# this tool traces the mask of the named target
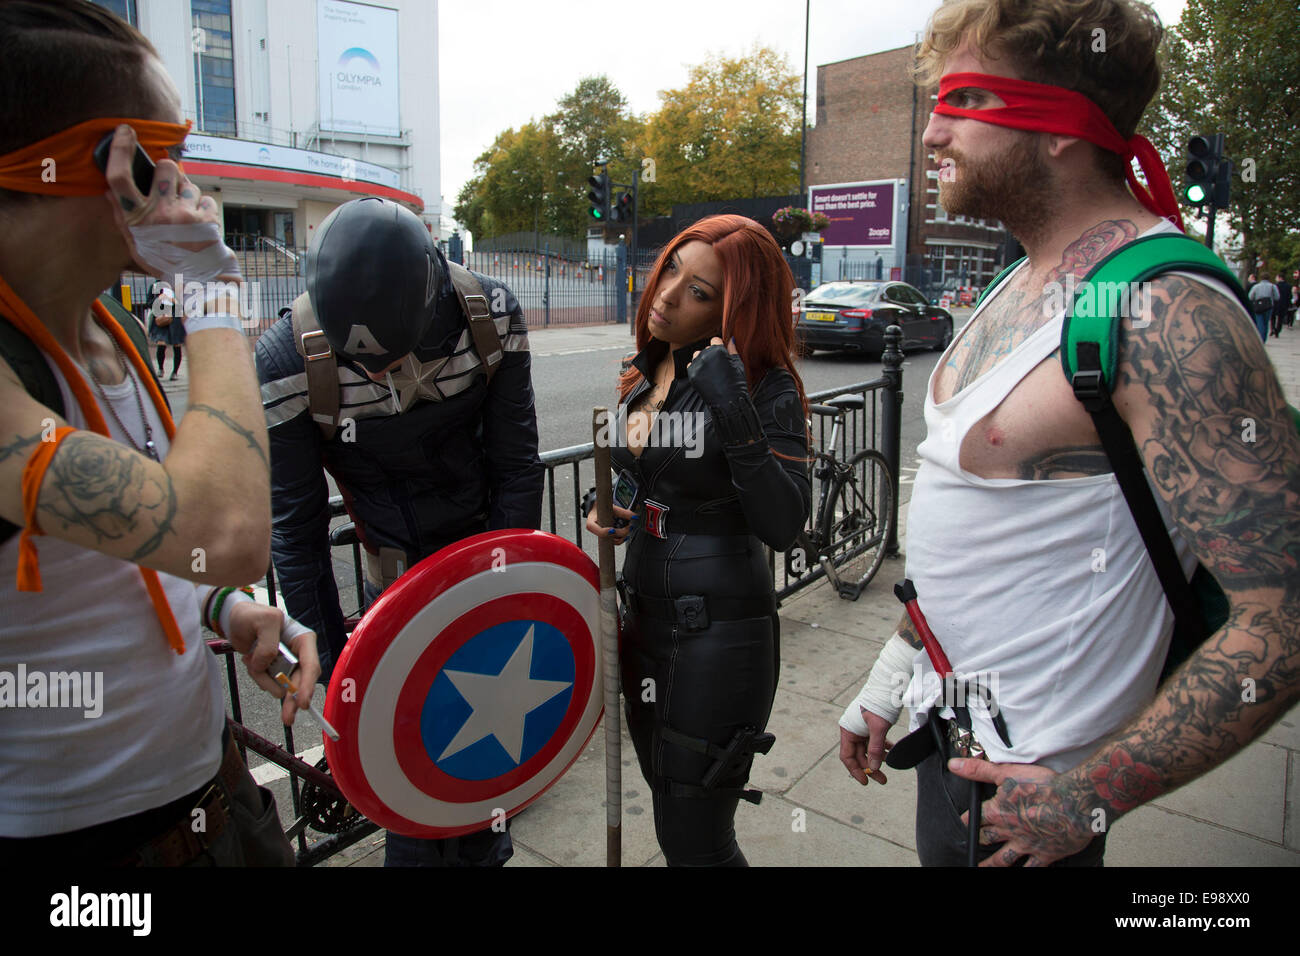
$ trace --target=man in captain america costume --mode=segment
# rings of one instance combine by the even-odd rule
[[[324,470],[334,478],[362,541],[368,604],[406,569],[451,543],[486,530],[539,527],[544,473],[540,462],[526,326],[518,301],[501,281],[477,274],[502,351],[486,359],[497,367],[489,377],[447,263],[417,216],[391,201],[368,197],[340,206],[320,224],[308,253],[305,270],[308,302],[337,362],[338,405],[333,428],[322,430],[320,409],[311,406],[303,348],[314,357],[322,348],[286,314],[260,338],[255,352],[271,446],[273,513],[272,556],[286,608],[320,636],[322,679],[328,680],[347,637],[330,557],[328,491]],[[388,833],[385,866],[502,865],[513,853],[509,833],[489,830],[449,840],[420,840]]]

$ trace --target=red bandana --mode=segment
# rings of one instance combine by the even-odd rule
[[[1151,143],[1139,134],[1125,141],[1097,104],[1078,92],[1051,85],[972,72],[947,74],[941,78],[935,114],[967,118],[1018,129],[1078,137],[1125,158],[1127,181],[1135,196],[1145,208],[1183,228],[1181,213],[1165,168]],[[1007,104],[1002,107],[979,109],[959,108],[944,102],[951,93],[962,88],[979,88],[996,94]],[[1150,188],[1143,187],[1134,174],[1131,161],[1136,156]]]

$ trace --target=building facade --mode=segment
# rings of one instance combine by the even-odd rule
[[[939,168],[921,140],[938,91],[918,89],[910,76],[915,47],[908,46],[817,67],[815,127],[808,130],[806,166],[811,208],[817,212],[823,198],[837,200],[824,210],[832,220],[823,252],[822,281],[840,278],[902,278],[932,295],[945,288],[972,287],[979,289],[991,281],[1014,250],[1014,241],[999,222],[949,215],[938,203]],[[846,224],[858,223],[858,237],[836,242],[836,208]],[[870,203],[880,203],[879,210],[861,208]],[[886,235],[886,223],[894,223]]]
[[[364,195],[379,195],[400,202],[421,216],[435,239],[443,238],[440,168],[437,1],[433,0],[386,0],[380,5],[331,0],[95,0],[135,26],[153,43],[181,95],[184,118],[193,122],[183,159],[188,177],[220,203],[228,243],[237,250],[306,248],[317,225],[339,204]]]

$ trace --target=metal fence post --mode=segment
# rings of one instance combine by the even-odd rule
[[[550,290],[551,262],[548,242],[545,247],[544,257],[545,267],[545,272],[543,296],[544,312],[544,326],[549,328],[550,318]]]
[[[902,371],[903,355],[901,351],[902,331],[900,327],[891,324],[884,333],[885,348],[882,357],[882,373],[885,383],[881,398],[882,404],[882,433],[881,452],[889,466],[892,478],[892,500],[893,520],[885,551],[888,556],[896,556],[899,550],[897,537],[901,454],[901,416],[903,399],[902,384]]]

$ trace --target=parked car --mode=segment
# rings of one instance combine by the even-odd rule
[[[930,303],[914,286],[899,281],[835,281],[818,286],[806,296],[796,322],[796,337],[807,355],[816,350],[844,350],[861,352],[879,358],[884,348],[884,330],[891,325],[898,325],[903,331],[903,348],[929,348],[940,351],[952,341],[953,323],[951,312]]]

